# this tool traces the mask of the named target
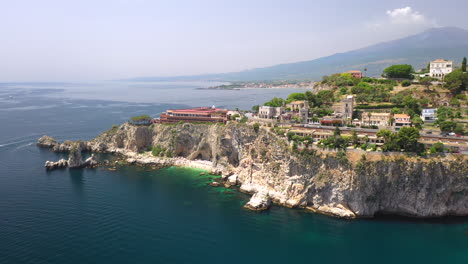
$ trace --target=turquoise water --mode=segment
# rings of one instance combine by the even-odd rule
[[[348,221],[277,206],[266,212],[251,212],[241,207],[249,200],[247,195],[220,187],[215,188],[207,185],[215,176],[201,175],[199,170],[184,168],[169,168],[156,171],[136,166],[117,166],[115,172],[103,167],[98,169],[45,171],[42,166],[46,160],[56,160],[64,155],[37,148],[33,143],[44,132],[60,139],[89,139],[111,126],[136,113],[158,112],[172,106],[155,101],[142,103],[109,101],[75,98],[56,99],[60,94],[53,90],[2,87],[0,91],[0,122],[2,126],[0,134],[0,263],[297,263],[301,262],[324,263],[468,263],[468,223],[466,218],[427,220],[413,220],[397,218],[385,218]],[[242,95],[233,99],[242,100]],[[192,100],[203,100],[201,96]]]

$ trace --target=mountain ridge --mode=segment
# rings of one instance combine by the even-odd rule
[[[354,50],[337,53],[311,60],[279,64],[271,66],[256,68],[238,72],[168,77],[150,77],[134,78],[130,80],[137,81],[176,80],[197,80],[240,81],[251,81],[297,79],[306,79],[319,80],[322,76],[350,70],[362,70],[367,67],[366,76],[379,76],[383,69],[393,64],[399,63],[410,64],[419,69],[425,67],[429,61],[441,58],[455,61],[455,65],[459,64],[461,60],[468,52],[468,30],[455,27],[442,27],[440,28],[431,28],[421,33],[394,40],[378,43]]]

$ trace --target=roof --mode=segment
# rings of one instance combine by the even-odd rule
[[[396,114],[395,113],[394,118],[410,118],[410,116],[406,114]]]
[[[382,113],[374,112],[370,112],[371,114],[373,116],[388,116],[391,114],[389,113]],[[363,116],[365,114],[366,116],[369,112],[363,112]]]
[[[168,109],[167,111],[175,112],[180,113],[205,113],[222,112],[227,112],[227,110],[225,109],[216,108],[208,107],[198,107],[198,108],[180,109]]]
[[[303,100],[301,101],[294,101],[288,104],[294,105],[297,104],[303,104],[307,102]]]
[[[438,59],[434,61],[432,62],[449,62],[449,61],[442,59]]]
[[[347,72],[345,73],[363,73],[360,71],[356,70],[352,70]]]

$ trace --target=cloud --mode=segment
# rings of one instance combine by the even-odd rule
[[[379,19],[366,23],[366,27],[370,33],[382,40],[389,40],[421,32],[432,27],[437,27],[437,23],[433,20],[430,19],[423,14],[409,6],[397,8],[391,10],[387,10]]]
[[[391,10],[386,11],[386,13],[389,19],[390,23],[395,24],[407,24],[405,25],[412,24],[430,24],[426,17],[417,11],[414,11],[411,7],[407,6],[408,7],[399,8]]]

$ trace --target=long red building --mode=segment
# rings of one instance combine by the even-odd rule
[[[211,107],[197,107],[199,108],[183,109],[170,109],[160,115],[159,123],[172,123],[185,122],[196,123],[200,122],[205,123],[227,123],[227,110]]]

